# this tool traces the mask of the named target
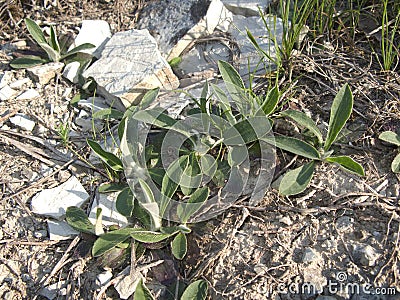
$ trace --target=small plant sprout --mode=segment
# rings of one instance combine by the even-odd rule
[[[25,22],[26,26],[30,34],[35,41],[46,53],[48,57],[30,56],[26,56],[14,59],[10,64],[10,66],[17,69],[20,68],[27,68],[49,62],[58,62],[68,58],[86,49],[94,48],[95,46],[91,44],[87,43],[78,46],[68,51],[65,50],[66,45],[60,44],[59,40],[56,34],[54,27],[50,25],[50,35],[47,39],[43,32],[36,22],[26,17]]]
[[[400,135],[395,133],[396,132],[389,131],[385,131],[379,135],[379,139],[394,145],[398,147],[398,150],[400,150],[400,139]],[[400,151],[399,152],[393,160],[391,166],[391,170],[395,173],[400,173]]]
[[[263,139],[273,144],[277,147],[292,153],[298,155],[311,159],[311,162],[288,172],[284,176],[280,184],[279,190],[282,195],[294,195],[303,192],[306,188],[311,180],[314,172],[315,164],[319,161],[338,164],[345,170],[364,177],[364,171],[363,167],[348,156],[332,156],[333,152],[330,147],[336,140],[340,132],[351,115],[353,104],[353,97],[349,87],[346,83],[338,92],[333,102],[331,109],[330,118],[327,136],[324,141],[322,134],[312,119],[302,112],[293,110],[289,110],[281,112],[281,116],[290,118],[307,129],[315,136],[316,140],[315,146],[296,138],[284,136],[276,136],[273,138]]]

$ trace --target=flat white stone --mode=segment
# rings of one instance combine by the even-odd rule
[[[221,0],[224,4],[232,13],[236,15],[251,16],[258,16],[259,14],[259,10],[258,8],[260,7],[262,12],[267,6],[268,6],[271,1],[272,0],[260,0],[256,1],[246,0]]]
[[[13,77],[13,75],[11,71],[5,71],[5,72],[0,74],[0,89],[4,87],[10,83]]]
[[[10,87],[14,89],[20,89],[26,84],[32,83],[30,82],[32,81],[28,78],[23,78],[21,79],[20,79],[9,84]]]
[[[104,109],[110,108],[110,107],[109,103],[108,105],[105,99],[101,97],[90,97],[87,99],[82,99],[78,102],[78,106],[84,108],[86,108],[93,113],[95,113]]]
[[[77,46],[87,43],[93,44],[96,47],[94,48],[83,50],[80,52],[91,54],[98,58],[100,57],[101,50],[102,50],[105,44],[111,37],[111,32],[109,24],[103,20],[83,20],[81,29],[74,42],[73,46],[71,46],[69,50]]]
[[[67,79],[71,82],[74,83],[78,83],[78,72],[80,65],[80,63],[78,62],[72,62],[68,64],[64,68],[62,76]]]
[[[159,87],[169,90],[176,89],[179,85],[179,81],[172,71],[168,63],[161,55],[157,47],[157,43],[147,30],[130,30],[128,31],[116,33],[106,44],[100,58],[87,70],[83,74],[84,78],[93,77],[99,87],[98,92],[108,100],[113,100],[112,96],[120,98],[125,106],[129,106],[133,103],[138,102],[147,90]]]
[[[35,122],[29,119],[29,117],[23,114],[16,114],[16,115],[12,117],[9,119],[12,124],[24,130],[28,131],[32,131],[35,125]]]
[[[65,214],[67,208],[71,206],[75,206],[79,207],[89,198],[89,194],[85,190],[83,186],[75,176],[71,176],[67,181],[57,187],[50,189],[46,189],[38,193],[33,197],[31,203],[32,211],[37,214],[52,217],[56,219],[61,219]]]
[[[27,69],[27,72],[32,79],[36,82],[40,83],[42,85],[47,84],[50,80],[54,78],[57,73],[61,71],[64,66],[64,63],[58,62],[54,62],[46,64],[32,67]]]
[[[126,217],[122,216],[116,209],[116,200],[119,193],[117,192],[115,193],[99,194],[98,204],[95,198],[93,202],[89,216],[89,220],[94,224],[96,223],[96,216],[97,208],[102,208],[102,224],[106,226],[117,225],[124,227],[128,225],[128,221]]]
[[[18,92],[13,89],[8,85],[7,85],[0,89],[0,99],[1,101],[5,101],[15,96]]]
[[[17,97],[16,100],[31,100],[36,98],[40,96],[39,92],[38,92],[34,89],[28,89]]]
[[[55,240],[53,241],[62,240],[66,240],[70,239],[79,234],[79,232],[74,229],[64,221],[47,220],[49,236],[50,240]]]

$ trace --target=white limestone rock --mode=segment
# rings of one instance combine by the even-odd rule
[[[84,202],[88,200],[89,196],[82,185],[79,181],[75,176],[71,176],[67,181],[60,185],[54,188],[44,190],[36,194],[32,199],[31,203],[32,211],[37,214],[41,215],[55,218],[60,220],[65,214],[67,208],[71,206],[75,206],[80,207]]]
[[[32,100],[39,97],[40,96],[39,92],[34,89],[28,89],[17,97],[16,100]]]
[[[67,222],[63,221],[47,220],[49,236],[49,239],[55,241],[73,239],[77,234],[78,236],[79,232],[72,228]]]
[[[24,114],[17,114],[9,119],[12,124],[24,130],[31,132],[35,126],[35,122],[29,119],[29,117]]]
[[[106,44],[99,60],[97,61],[83,73],[84,78],[93,77],[98,85],[98,93],[111,102],[120,99],[123,103],[113,103],[115,107],[121,109],[121,104],[127,107],[134,103],[139,102],[141,97],[149,90],[158,87],[168,90],[176,89],[179,85],[179,81],[172,71],[168,63],[161,55],[158,49],[155,39],[149,34],[148,30],[130,30],[115,34]]]
[[[5,71],[5,72],[0,74],[0,89],[1,89],[7,85],[11,82],[13,77],[13,73],[10,71]]]
[[[68,64],[64,68],[62,76],[67,79],[71,82],[74,83],[78,83],[78,72],[80,67],[80,63],[78,62],[72,62]]]
[[[82,50],[81,52],[87,53],[99,58],[102,50],[107,41],[111,38],[111,32],[109,24],[103,20],[83,20],[81,29],[74,42],[71,46],[69,50],[77,46],[87,43],[93,44],[95,46],[94,48]]]
[[[242,15],[247,17],[250,16],[258,16],[259,14],[259,7],[262,11],[270,4],[271,0],[257,0],[259,1],[253,0],[254,1],[248,0],[221,0],[228,10],[229,9],[233,14],[238,15]]]
[[[49,81],[55,77],[57,73],[61,71],[64,66],[64,63],[58,62],[53,62],[46,64],[32,67],[27,69],[27,73],[34,81],[39,83],[42,85],[46,85]]]
[[[121,227],[125,227],[129,224],[127,218],[119,213],[116,208],[116,203],[117,197],[119,193],[117,193],[99,194],[98,204],[95,198],[93,202],[89,216],[89,220],[94,224],[96,223],[96,213],[98,208],[102,208],[102,224],[105,226],[118,225]]]
[[[5,101],[14,97],[18,92],[10,87],[9,85],[6,85],[0,89],[0,99],[1,101]]]

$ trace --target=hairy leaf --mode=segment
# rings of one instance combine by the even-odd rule
[[[132,214],[134,207],[134,197],[132,192],[130,188],[128,187],[127,187],[120,192],[117,197],[116,204],[116,208],[118,212],[122,215],[126,217],[130,217]]]
[[[10,62],[10,66],[15,69],[25,68],[29,68],[35,66],[43,64],[48,62],[48,59],[44,59],[38,56],[26,56],[18,58],[15,59]]]
[[[189,285],[184,292],[181,297],[181,300],[205,300],[207,296],[208,290],[208,286],[206,281],[202,280],[197,280]]]
[[[311,162],[298,168],[297,168],[286,173],[281,182],[279,187],[279,191],[281,194],[286,196],[299,194],[305,190],[312,178],[314,170],[315,162],[311,160]]]
[[[102,149],[102,147],[96,142],[92,140],[88,139],[87,138],[87,142],[90,147],[99,157],[102,161],[106,163],[109,167],[115,171],[123,171],[123,166],[121,160],[116,156],[112,153],[106,151]]]
[[[292,137],[280,136],[273,137],[268,137],[261,139],[266,142],[274,145],[279,148],[295,154],[300,155],[307,158],[318,160],[320,159],[320,154],[314,147],[307,143],[301,140]]]
[[[153,300],[155,299],[148,288],[147,288],[143,282],[143,279],[141,278],[138,283],[134,294],[134,300]]]
[[[94,234],[95,232],[95,227],[90,221],[84,210],[80,208],[73,206],[67,208],[66,213],[66,220],[69,225],[76,230],[81,232]]]
[[[198,211],[208,198],[209,194],[209,188],[207,187],[203,187],[198,189],[190,196],[190,197],[187,203],[183,203],[178,206],[177,211],[178,216],[180,220],[185,225],[192,215]]]
[[[395,133],[396,132],[389,131],[385,131],[379,135],[379,139],[383,140],[384,141],[395,145],[400,147],[400,135]]]
[[[400,173],[400,152],[399,155],[398,153],[392,162],[391,166],[392,172],[396,173]]]
[[[173,253],[174,257],[180,260],[182,260],[185,256],[187,252],[187,242],[186,235],[181,232],[177,234],[171,243],[172,255]]]
[[[338,156],[334,157],[327,157],[325,160],[332,163],[336,163],[338,164],[347,171],[354,173],[358,175],[363,176],[365,175],[363,167],[351,158],[347,156]]]

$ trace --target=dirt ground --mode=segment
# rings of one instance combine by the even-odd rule
[[[354,95],[354,111],[335,153],[350,155],[365,168],[366,176],[362,178],[344,173],[337,166],[319,165],[311,184],[305,192],[295,197],[281,197],[273,185],[262,202],[252,207],[244,199],[216,218],[207,222],[193,225],[193,232],[189,237],[189,255],[181,262],[174,261],[169,251],[155,250],[144,255],[143,263],[164,258],[164,263],[152,269],[147,275],[148,286],[159,290],[177,279],[187,282],[200,278],[209,282],[209,299],[400,299],[400,177],[390,171],[390,164],[396,154],[396,149],[378,140],[378,134],[386,130],[400,130],[400,77],[397,72],[382,72],[363,31],[353,37],[345,30],[323,45],[317,40],[306,40],[303,52],[294,56],[292,78],[282,77],[282,87],[287,87],[293,108],[308,111],[319,124],[328,124],[330,106],[337,90],[345,82],[349,83]],[[38,293],[42,288],[58,283],[62,294],[54,299],[118,299],[116,292],[111,286],[105,292],[97,282],[99,274],[118,274],[128,263],[124,262],[111,268],[89,255],[90,241],[84,235],[71,240],[56,242],[48,239],[46,219],[33,214],[30,209],[31,197],[43,189],[57,186],[73,175],[77,176],[92,198],[98,185],[107,180],[100,172],[71,160],[62,144],[56,130],[61,123],[69,122],[76,135],[70,139],[80,155],[88,157],[89,147],[77,147],[90,133],[81,131],[73,122],[79,111],[67,104],[78,90],[59,75],[47,85],[41,86],[28,79],[18,89],[34,88],[41,95],[33,100],[0,101],[0,226],[0,299],[47,299]],[[8,1],[0,6],[1,32],[0,71],[11,71],[5,51],[25,40],[30,49],[34,49],[21,20],[28,16],[45,24],[56,24],[62,32],[76,34],[82,20],[91,18],[107,20],[114,32],[134,28],[144,1],[57,1],[35,6],[29,1]],[[16,130],[8,119],[17,113],[25,113],[37,124],[32,133]],[[279,153],[278,171],[294,167],[302,161],[285,153]],[[28,78],[24,70],[12,70],[13,81]],[[158,299],[174,299],[166,290]],[[353,288],[358,287],[360,291],[353,293],[348,290],[349,285]],[[305,282],[311,283],[313,288],[304,287]]]

